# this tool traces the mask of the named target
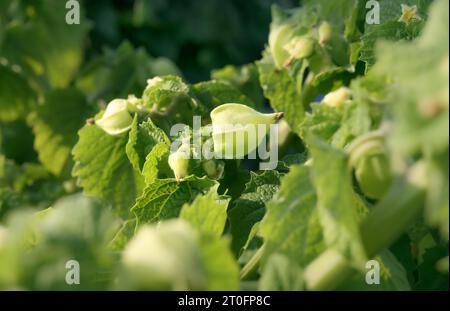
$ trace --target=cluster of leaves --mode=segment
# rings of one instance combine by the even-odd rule
[[[448,0],[379,1],[381,18],[379,25],[367,25],[365,0],[305,0],[300,7],[286,12],[274,6],[269,42],[261,60],[241,67],[229,66],[211,72],[212,81],[189,84],[177,75],[177,69],[166,60],[155,59],[125,43],[116,51],[109,51],[80,69],[82,44],[88,28],[67,28],[56,16],[62,7],[49,0],[30,2],[9,0],[0,21],[0,121],[0,289],[117,289],[234,290],[238,289],[291,290],[315,289],[374,290],[448,289],[448,128],[449,124],[448,53]],[[210,123],[210,111],[221,104],[235,102],[263,111],[266,98],[273,110],[285,112],[278,148],[280,160],[275,170],[257,171],[250,160],[225,160],[224,175],[218,180],[209,179],[201,169],[179,181],[168,165],[172,125],[180,123],[193,127],[193,116],[202,116],[203,125]],[[95,123],[102,118],[104,102],[137,94],[129,99],[143,108],[132,112],[133,120],[130,131],[112,137]],[[78,260],[82,272],[79,286],[66,284],[66,261]],[[380,265],[380,284],[371,285],[366,282],[367,260],[376,259]],[[361,161],[374,147],[386,165],[361,173],[373,162]],[[38,42],[52,41],[44,52],[38,49],[42,44],[29,45],[27,31],[43,29]],[[322,96],[344,87],[350,95],[332,105]],[[291,42],[308,42],[308,53],[293,53],[285,47]],[[13,146],[18,134],[33,140],[35,153],[27,146]],[[24,19],[11,21],[8,14],[21,15]],[[53,54],[66,55],[54,62]],[[330,30],[324,38],[323,24]],[[384,191],[367,191],[373,186]]]

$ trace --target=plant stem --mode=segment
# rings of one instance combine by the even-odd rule
[[[368,257],[372,257],[385,248],[390,246],[404,231],[408,229],[421,214],[424,204],[424,193],[423,189],[403,178],[397,181],[390,191],[374,208],[360,226],[361,238]],[[305,272],[305,279],[306,285],[309,290],[333,290],[341,284],[353,270],[349,262],[342,256],[335,251],[331,250],[327,250],[306,267]]]
[[[265,246],[261,246],[242,269],[241,272],[240,277],[242,280],[245,279],[251,275],[257,269],[258,265],[263,253],[263,247]]]
[[[304,272],[304,278],[306,283],[306,287],[311,290],[318,290],[336,288],[340,284],[340,280],[346,278],[352,271],[345,258],[337,251],[333,249],[328,249],[307,266]]]

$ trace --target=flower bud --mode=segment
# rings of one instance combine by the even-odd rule
[[[217,180],[221,178],[223,174],[224,170],[224,163],[221,161],[217,161],[212,159],[204,162],[203,161],[202,167],[203,169],[206,173],[209,178]]]
[[[342,87],[330,93],[329,93],[323,98],[322,102],[331,107],[335,107],[337,108],[341,107],[344,102],[350,98],[351,92],[347,87]]]
[[[284,49],[284,46],[289,40],[291,38],[292,32],[291,28],[287,25],[284,25],[271,29],[269,36],[269,48],[277,68],[281,68],[286,61],[289,57],[289,53]]]
[[[121,99],[115,99],[109,103],[103,115],[100,119],[95,121],[95,125],[96,124],[107,133],[110,135],[118,135],[122,133],[127,132],[131,127],[133,119],[128,109],[129,104],[128,104],[127,100]]]
[[[390,166],[388,156],[384,153],[380,152],[380,153],[366,156],[360,159],[355,168],[355,176],[363,193],[369,197],[375,199],[380,199],[387,191],[391,184],[392,176],[390,172]]]
[[[228,159],[236,158],[240,158],[253,151],[258,147],[264,138],[268,131],[269,125],[274,123],[282,117],[285,113],[274,113],[264,114],[242,104],[228,103],[215,108],[210,114],[212,122],[213,130],[212,134],[214,146],[214,153],[219,157],[223,156]]]
[[[305,58],[308,57],[313,54],[314,50],[314,42],[312,38],[308,36],[303,36],[299,37],[296,37],[291,40],[286,44],[285,44],[283,48],[289,53],[290,58],[297,59]]]
[[[322,46],[323,45],[328,41],[331,39],[332,35],[333,32],[332,27],[328,22],[323,22],[319,27],[318,31],[319,37],[319,42]]]
[[[161,77],[157,76],[156,76],[152,78],[147,80],[147,87],[151,87],[164,80]]]
[[[180,148],[175,152],[171,153],[168,158],[168,163],[174,174],[177,181],[181,180],[188,175],[190,157],[191,153],[189,144],[182,144]]]

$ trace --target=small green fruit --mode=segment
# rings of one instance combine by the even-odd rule
[[[131,127],[133,119],[129,111],[129,104],[127,100],[121,99],[115,99],[109,103],[103,115],[100,119],[95,121],[95,125],[96,124],[107,133],[110,135],[119,135],[123,133],[128,131]]]
[[[364,134],[356,139],[346,148],[349,155],[349,165],[354,168],[356,179],[363,193],[369,197],[375,199],[380,199],[387,191],[391,185],[393,177],[390,160],[385,148],[385,134],[381,131],[375,131]]]
[[[314,51],[314,42],[312,38],[308,36],[302,36],[300,37],[295,37],[286,44],[284,45],[284,49],[289,53],[289,57],[293,59],[300,59],[308,57],[312,55]]]
[[[319,42],[322,46],[323,45],[328,41],[331,39],[333,32],[332,26],[327,22],[323,22],[319,27],[318,31],[319,37]]]
[[[191,156],[190,145],[188,144],[184,144],[175,152],[170,154],[168,158],[168,163],[170,167],[174,173],[176,180],[179,181],[186,177],[188,174],[189,168],[189,164]]]
[[[213,159],[212,159],[204,162],[203,161],[202,167],[203,169],[206,173],[209,178],[214,179],[216,180],[221,178],[223,174],[224,170],[224,163],[221,161],[217,161]]]
[[[355,176],[362,191],[369,197],[376,199],[380,199],[387,191],[391,184],[392,177],[390,169],[389,161],[386,155],[382,153],[379,154],[371,155],[362,158],[357,164],[355,168]]]
[[[342,87],[330,93],[329,93],[323,98],[322,102],[331,107],[333,107],[337,108],[341,107],[344,102],[349,99],[351,95],[351,90],[346,87]]]

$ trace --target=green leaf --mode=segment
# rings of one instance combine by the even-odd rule
[[[244,94],[249,98],[250,98],[255,105],[252,107],[257,110],[261,110],[264,101],[263,92],[259,83],[259,77],[258,70],[255,64],[250,64],[239,67],[229,65],[217,70],[213,70],[211,74],[211,78],[216,80],[228,82],[240,90]]]
[[[157,144],[162,143],[170,146],[170,140],[162,130],[153,124],[151,119],[147,117],[146,121],[140,122],[138,114],[136,114],[133,121],[129,135],[129,139],[126,148],[126,152],[129,159],[134,168],[138,171],[141,172],[146,161],[146,158],[149,153]]]
[[[408,34],[406,30],[406,24],[396,21],[390,21],[385,23],[381,24],[377,27],[373,27],[371,31],[367,33],[362,36],[362,45],[360,51],[360,55],[359,59],[366,62],[366,72],[374,65],[376,61],[375,56],[375,46],[378,40],[382,40],[398,41],[402,39],[406,39]]]
[[[151,108],[155,111],[162,112],[172,111],[179,104],[189,101],[188,98],[189,87],[180,77],[169,75],[162,77],[155,77],[145,90],[142,97],[146,106]]]
[[[315,103],[311,105],[311,112],[307,113],[303,121],[300,126],[300,135],[305,141],[308,136],[312,134],[328,142],[331,142],[332,138],[335,133],[339,128],[341,124],[342,114],[342,109],[327,106],[327,105]]]
[[[312,173],[314,185],[317,192],[317,204],[320,221],[323,229],[325,241],[328,246],[337,250],[354,265],[361,267],[361,263],[366,262],[366,257],[364,247],[362,243],[359,231],[359,224],[358,205],[361,203],[355,199],[356,195],[353,191],[351,173],[348,167],[346,155],[342,152],[327,145],[322,141],[310,139],[309,145],[313,161],[312,169]]]
[[[285,69],[280,70],[276,69],[272,59],[268,53],[265,53],[264,57],[257,64],[259,72],[260,82],[264,92],[265,97],[269,99],[271,106],[277,111],[284,112],[286,121],[287,121],[294,132],[298,133],[299,129],[298,126],[303,119],[304,113],[304,108],[302,100],[296,88],[296,84]]]
[[[228,290],[239,290],[239,267],[230,250],[229,245],[229,241],[227,240],[207,235],[202,235],[200,238],[200,255],[202,259],[206,277],[206,290],[213,291],[219,290],[223,291]]]
[[[74,76],[78,69],[83,59],[84,53],[83,44],[91,24],[81,16],[80,25],[73,26],[66,23],[65,18],[67,11],[65,7],[65,2],[48,0],[44,0],[38,2],[28,3],[27,8],[28,12],[33,12],[31,18],[25,22],[10,23],[6,28],[3,34],[3,42],[0,54],[13,63],[19,65],[27,72],[38,77],[44,76],[52,87],[63,87],[67,86]]]
[[[7,66],[0,64],[0,108],[1,112],[0,117],[0,121],[12,121],[25,116],[36,103],[36,95],[24,76],[18,72],[16,72]]]
[[[137,219],[133,218],[123,222],[120,228],[114,236],[109,244],[109,247],[114,251],[119,251],[124,249],[126,245],[133,236],[135,235],[137,227]]]
[[[202,82],[192,85],[191,90],[192,95],[199,100],[202,106],[197,108],[203,117],[209,120],[209,112],[218,106],[227,103],[238,103],[253,107],[256,105],[237,88],[230,84],[225,82],[212,80],[213,81],[208,81]]]
[[[339,148],[343,148],[351,141],[355,138],[369,131],[379,125],[380,121],[378,115],[372,111],[371,106],[364,100],[346,102],[342,107],[337,108],[328,106],[322,103],[315,103],[311,104],[312,111],[306,114],[304,120],[300,126],[301,137],[305,140],[312,134],[331,144],[333,146]]]
[[[0,155],[0,220],[3,216],[11,214],[13,210],[22,209],[25,207],[33,207],[38,210],[46,208],[66,193],[63,184],[49,173],[42,165],[35,163],[25,163],[19,166],[15,162]]]
[[[439,272],[437,268],[438,261],[448,255],[448,245],[443,245],[441,244],[429,249],[427,249],[423,257],[423,261],[418,267],[418,282],[414,285],[414,290],[448,290],[449,284],[448,273]]]
[[[385,250],[380,253],[378,257],[382,265],[381,268],[381,281],[385,288],[392,290],[406,291],[411,289],[405,269],[402,265],[392,253],[387,250]]]
[[[333,1],[321,0],[306,0],[304,4],[306,10],[313,12],[319,16],[320,18],[341,28],[345,25],[352,16],[357,7],[357,0],[337,0]]]
[[[166,66],[160,66],[166,61],[158,59],[152,59],[143,48],[134,49],[129,42],[125,41],[115,50],[105,49],[102,55],[92,60],[83,67],[76,80],[76,86],[85,93],[90,101],[102,99],[108,102],[115,98],[125,98],[131,94],[138,96],[147,85],[146,80],[157,75],[170,74],[178,74],[178,71],[174,65],[169,62]]]
[[[135,205],[131,209],[137,216],[139,224],[151,222],[155,222],[162,219],[177,217],[184,203],[191,202],[197,195],[206,194],[210,188],[214,186],[216,182],[205,178],[200,178],[191,176],[178,183],[175,179],[158,179],[144,188],[143,193],[137,200]]]
[[[179,217],[187,221],[198,231],[202,233],[218,237],[222,235],[227,218],[227,209],[230,198],[217,195],[218,184],[216,184],[204,195],[198,195],[191,204],[184,204],[181,210]]]
[[[245,184],[245,189],[239,198],[233,202],[233,206],[229,211],[230,230],[232,237],[232,248],[234,253],[239,254],[242,248],[249,238],[249,234],[253,226],[263,218],[265,211],[265,205],[279,189],[281,174],[276,171],[265,171],[257,175],[254,171],[250,173],[250,181]]]
[[[169,178],[173,176],[173,172],[168,164],[168,157],[170,153],[170,146],[165,142],[163,143],[159,143],[155,145],[147,156],[142,170],[142,174],[147,185],[151,183],[156,179],[160,179]]]
[[[91,108],[87,104],[84,95],[75,88],[54,90],[46,95],[43,105],[38,106],[36,112],[30,119],[30,124],[32,125],[35,138],[34,146],[38,153],[39,159],[49,171],[58,176],[65,177],[70,176],[70,172],[73,166],[73,162],[70,156],[72,148],[77,141],[77,132],[85,123],[85,121],[91,112]]]
[[[303,279],[303,271],[295,261],[284,255],[274,253],[269,257],[259,280],[258,289],[264,291],[297,291],[304,290]]]
[[[267,212],[260,224],[260,229],[261,235],[264,239],[264,248],[262,260],[263,267],[272,254],[277,253],[285,255],[302,268],[323,251],[325,247],[322,234],[322,229],[319,222],[318,213],[316,206],[316,194],[310,179],[310,172],[309,167],[293,165],[291,170],[281,181],[280,189],[271,200],[267,204]]]
[[[31,128],[27,123],[25,119],[21,119],[16,121],[3,123],[0,122],[0,153],[4,154],[6,157],[20,164],[27,162],[37,162],[38,156],[33,146],[34,140],[35,138]]]
[[[72,152],[75,163],[72,173],[73,177],[78,177],[81,186],[86,194],[100,198],[113,206],[122,215],[126,216],[130,208],[141,193],[143,184],[143,180],[139,172],[134,169],[127,156],[125,150],[128,139],[128,135],[118,136],[111,136],[106,133],[96,125],[85,125],[79,132],[79,140],[73,149]]]
[[[235,199],[239,197],[245,188],[245,183],[249,180],[250,176],[249,170],[243,166],[239,160],[225,160],[225,166],[224,175],[220,182],[219,193],[225,193]]]

